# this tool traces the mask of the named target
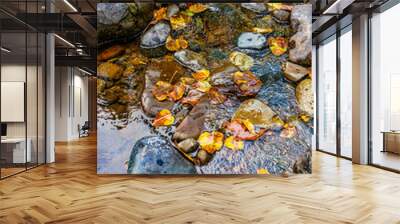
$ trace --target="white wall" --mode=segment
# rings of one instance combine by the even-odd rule
[[[55,141],[68,141],[79,138],[78,125],[83,125],[85,121],[88,121],[88,78],[82,75],[85,75],[75,68],[67,67],[56,67],[55,76],[56,76],[55,106]]]

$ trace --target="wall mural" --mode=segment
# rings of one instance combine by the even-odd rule
[[[98,41],[99,47],[97,75],[98,107],[98,174],[260,174],[289,175],[293,173],[311,173],[311,138],[313,130],[313,97],[311,75],[311,5],[307,4],[257,3],[189,3],[169,4],[137,3],[101,3],[97,5],[98,15]]]

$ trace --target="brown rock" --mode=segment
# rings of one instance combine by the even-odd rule
[[[310,71],[309,69],[299,65],[295,64],[291,62],[286,62],[284,69],[285,77],[290,80],[296,82],[298,81],[310,73]]]
[[[311,79],[305,79],[298,84],[296,88],[296,96],[299,106],[300,110],[304,112],[309,116],[313,116],[314,108],[314,97],[312,87],[312,83]]]

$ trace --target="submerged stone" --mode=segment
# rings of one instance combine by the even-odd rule
[[[264,103],[259,100],[255,99],[250,99],[241,103],[241,104],[235,113],[233,117],[233,119],[240,119],[245,120],[247,119],[252,123],[257,126],[264,128],[269,128],[271,125],[272,119],[275,114],[276,113],[270,109],[272,108],[269,107]]]
[[[262,34],[249,32],[244,32],[239,36],[237,45],[238,45],[239,48],[252,49],[258,49],[258,50],[266,47],[266,38]]]
[[[276,112],[279,117],[287,121],[291,118],[296,117],[299,113],[299,108],[297,104],[295,93],[295,89],[289,83],[279,80],[269,85],[264,85],[259,92],[256,98],[266,103],[270,108]]]
[[[128,174],[195,174],[196,171],[192,163],[185,159],[171,144],[166,138],[157,136],[149,136],[141,139],[136,142],[132,149],[128,165]]]
[[[274,10],[272,13],[273,17],[275,18],[277,22],[284,23],[285,23],[289,22],[290,16],[290,12],[289,12],[285,10]]]
[[[290,80],[296,82],[303,78],[304,77],[310,72],[309,69],[296,64],[290,62],[286,62],[286,63],[284,66],[285,77]]]

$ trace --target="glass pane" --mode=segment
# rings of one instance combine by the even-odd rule
[[[331,41],[319,46],[318,51],[318,117],[319,121],[318,130],[318,146],[320,150],[326,151],[332,153],[336,153],[336,41],[334,36]]]
[[[351,30],[341,35],[340,40],[340,62],[341,66],[340,89],[340,109],[341,131],[341,155],[347,157],[352,158],[352,32]]]
[[[41,164],[45,163],[45,69],[44,71],[45,63],[45,56],[46,58],[45,49],[45,34],[39,34],[38,37],[39,38],[38,43],[38,61],[39,59],[38,68],[38,164]]]
[[[37,45],[38,37],[36,32],[27,33],[27,47],[28,51],[27,71],[27,83],[26,81],[27,89],[26,101],[27,103],[27,133],[28,151],[30,147],[30,159],[27,164],[28,168],[33,167],[37,165],[38,155],[37,151],[38,149],[37,133],[38,131],[38,121],[37,117],[38,111],[37,103],[38,93],[38,86],[37,88],[38,80],[38,69],[37,65],[38,61],[38,52]]]
[[[1,118],[2,126],[1,155],[2,177],[8,176],[25,170],[26,160],[30,161],[30,150],[26,151],[27,144],[26,139],[25,99],[26,83],[26,32],[6,33],[1,33],[1,42],[2,48],[8,50],[1,50],[2,57],[1,58]]]
[[[397,5],[392,8],[380,14],[374,15],[372,21],[372,78],[371,82],[372,88],[371,116],[372,126],[372,163],[393,169],[400,170],[400,107],[399,103],[400,87],[400,70],[398,56],[400,49],[398,42],[400,35],[398,31],[393,29],[400,20],[400,5]]]

